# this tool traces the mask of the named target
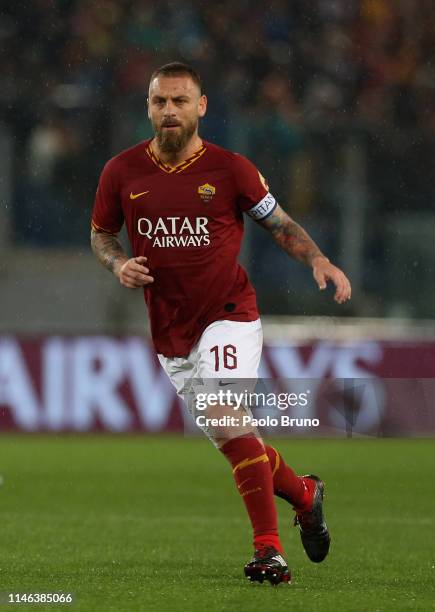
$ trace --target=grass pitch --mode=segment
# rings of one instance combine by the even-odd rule
[[[232,482],[230,467],[206,440],[159,437],[4,437],[0,438],[0,472],[3,478],[0,490],[0,591],[29,592],[73,592],[77,601],[70,609],[77,611],[234,611],[346,611],[435,610],[435,442],[430,440],[286,440],[275,443],[289,464],[301,473],[316,472],[326,481],[326,514],[333,538],[330,556],[320,565],[310,563],[303,551],[297,530],[289,526],[293,514],[283,500],[277,500],[282,538],[294,579],[291,586],[252,585],[243,578],[243,564],[251,557],[251,536],[244,508]],[[66,610],[69,606],[37,605],[37,610]],[[19,607],[4,605],[3,610]]]

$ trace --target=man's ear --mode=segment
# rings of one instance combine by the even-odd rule
[[[147,115],[150,120],[150,112],[149,103],[149,99],[148,96],[146,100],[147,110]]]
[[[201,95],[201,96],[198,103],[198,111],[199,117],[204,117],[206,113],[207,107],[207,98],[205,95]]]

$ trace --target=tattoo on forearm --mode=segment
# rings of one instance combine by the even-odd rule
[[[264,227],[270,231],[276,243],[286,252],[292,257],[300,261],[309,265],[315,257],[323,255],[319,248],[300,225],[291,219],[283,209],[278,205],[275,210],[270,216],[260,223]]]
[[[91,235],[91,247],[98,260],[108,269],[113,272],[114,270],[115,263],[119,260],[127,259],[128,257],[124,251],[119,240],[116,235],[97,231],[92,228]]]

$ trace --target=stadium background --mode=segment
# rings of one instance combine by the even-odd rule
[[[430,0],[414,2],[387,0],[198,1],[27,0],[1,4],[0,33],[2,49],[0,103],[1,198],[0,251],[0,371],[1,489],[4,544],[10,564],[3,585],[17,589],[43,587],[75,588],[85,609],[121,610],[122,582],[141,595],[124,609],[182,609],[229,609],[248,596],[250,610],[263,609],[265,602],[239,590],[238,573],[230,574],[230,596],[222,595],[224,584],[212,578],[220,604],[210,604],[209,557],[201,557],[200,585],[193,560],[200,554],[191,540],[226,527],[212,502],[209,486],[220,487],[229,480],[224,466],[205,443],[182,438],[183,414],[146,338],[147,322],[141,292],[126,292],[96,262],[89,249],[89,218],[99,173],[108,157],[150,135],[144,101],[151,71],[166,61],[184,60],[200,70],[210,107],[201,127],[202,137],[247,155],[265,175],[277,200],[305,227],[331,259],[346,270],[353,284],[352,302],[340,307],[315,287],[308,269],[288,260],[249,219],[241,258],[257,290],[267,339],[261,376],[303,379],[318,388],[327,378],[340,381],[314,404],[323,424],[318,434],[338,438],[334,441],[283,440],[282,445],[302,471],[315,454],[315,468],[329,476],[333,527],[360,545],[358,558],[351,561],[352,549],[348,540],[319,580],[325,599],[312,601],[299,589],[292,609],[378,609],[429,609],[433,604],[429,578],[434,558],[423,530],[433,528],[433,492],[420,503],[425,478],[433,478],[433,442],[419,439],[388,441],[379,437],[435,435],[435,359],[435,190],[432,171],[435,151],[435,4]],[[220,507],[238,517],[226,540],[240,543],[240,563],[246,562],[240,529],[244,518],[228,484]],[[192,565],[163,592],[158,575],[187,557]],[[300,583],[317,589],[319,577],[295,551]],[[155,573],[140,574],[141,536],[149,543]],[[131,432],[177,432],[177,437],[129,438],[120,434]],[[212,537],[214,553],[223,565],[229,555]],[[163,482],[176,489],[180,505],[173,507]],[[371,593],[354,591],[362,570]],[[190,512],[185,487],[204,511]],[[75,438],[57,433],[98,431],[98,435]],[[362,435],[378,439],[353,441],[351,449],[342,438]],[[342,506],[355,510],[360,522],[351,523]],[[185,469],[178,481],[171,470],[181,460]],[[197,493],[192,490],[199,460],[202,466]],[[397,580],[406,573],[408,584],[401,592]],[[174,554],[173,544],[181,545],[183,556]],[[16,533],[22,533],[23,545],[16,547]],[[353,380],[350,400],[345,380]],[[378,466],[388,463],[387,477]],[[375,552],[366,544],[376,538]],[[303,429],[298,438],[314,435]],[[139,494],[146,482],[147,496]]]
[[[242,259],[256,287],[268,345],[262,376],[278,375],[282,377],[411,378],[435,375],[434,273],[435,263],[435,187],[432,179],[435,148],[435,8],[431,1],[418,2],[418,7],[384,0],[313,2],[219,2],[103,2],[34,0],[5,5],[0,24],[4,58],[2,69],[0,148],[2,152],[1,299],[0,332],[7,334],[0,345],[3,388],[0,393],[3,427],[69,429],[89,429],[107,421],[109,430],[133,429],[135,405],[158,421],[157,408],[149,408],[151,379],[158,375],[152,350],[143,342],[137,358],[147,372],[145,393],[130,391],[124,354],[133,355],[125,335],[143,335],[148,326],[141,292],[126,292],[95,261],[89,249],[89,218],[99,174],[106,159],[150,134],[145,105],[148,77],[154,68],[174,58],[193,63],[200,72],[211,104],[200,131],[205,138],[249,156],[259,167],[281,204],[304,226],[333,261],[345,269],[353,284],[353,300],[339,308],[329,296],[317,291],[308,270],[279,251],[265,232],[248,221]],[[288,346],[287,367],[273,345]],[[409,431],[433,428],[427,417]],[[378,431],[381,417],[375,418],[373,427],[362,433]],[[388,422],[381,430],[396,432],[399,428]],[[102,360],[99,379],[94,365]],[[114,415],[104,418],[110,404]],[[76,420],[75,411],[87,413]]]

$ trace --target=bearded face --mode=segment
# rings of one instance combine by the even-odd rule
[[[176,154],[183,150],[192,137],[197,132],[198,126],[198,119],[185,119],[184,123],[178,120],[168,118],[162,120],[161,123],[156,123],[152,122],[154,131],[160,151],[170,154]]]
[[[198,86],[188,74],[178,76],[159,76],[153,79],[150,85],[148,107],[148,115],[152,124],[159,150],[163,153],[175,156],[185,148],[198,129],[199,118],[205,115],[206,107],[206,98],[202,95]]]

